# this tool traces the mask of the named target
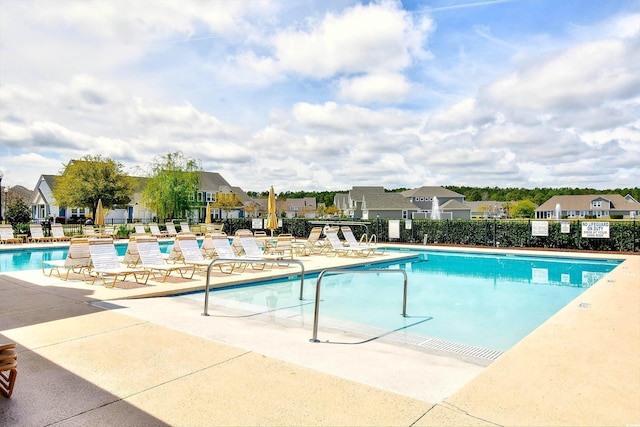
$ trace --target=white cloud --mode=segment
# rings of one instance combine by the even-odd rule
[[[361,104],[367,104],[379,102],[390,103],[404,101],[411,89],[411,83],[407,81],[406,77],[401,74],[370,74],[368,75],[351,78],[344,78],[339,81],[339,85],[338,98],[343,101]]]
[[[392,89],[388,88],[378,95],[392,94],[391,102],[401,100],[408,90],[408,83],[398,73],[410,66],[415,59],[425,59],[431,56],[425,48],[427,36],[433,29],[433,22],[427,17],[414,21],[411,16],[391,2],[383,2],[378,4],[356,5],[338,13],[328,13],[321,19],[307,21],[304,27],[294,27],[279,31],[272,37],[264,40],[260,52],[245,50],[229,58],[223,66],[222,74],[229,81],[248,84],[263,84],[284,79],[286,75],[293,74],[319,79],[325,79],[343,75],[350,76],[341,82],[341,95],[343,99],[369,102],[362,90],[378,82],[385,76],[389,83],[401,85]],[[372,96],[371,101],[379,102],[385,98]]]
[[[293,111],[293,115],[296,120],[302,124],[311,128],[316,128],[329,129],[337,131],[353,131],[358,132],[366,130],[381,129],[388,127],[394,128],[408,126],[412,125],[415,119],[412,115],[401,110],[391,109],[376,111],[365,108],[352,105],[341,105],[334,102],[328,102],[322,105],[313,105],[306,103],[298,103],[294,105]]]
[[[343,73],[351,74],[355,73],[384,72],[402,70],[411,64],[411,54],[424,55],[422,44],[427,30],[424,24],[416,27],[408,15],[390,2],[380,4],[358,5],[346,10],[341,15],[327,14],[319,24],[307,30],[291,30],[282,32],[274,38],[275,55],[283,69],[318,78],[324,78]]]
[[[640,46],[636,41],[614,40],[610,39],[586,43],[563,51],[547,59],[542,58],[539,62],[494,83],[486,89],[487,102],[494,102],[506,108],[530,110],[551,110],[580,108],[614,98],[623,99],[640,92],[640,73],[633,71],[640,62]]]
[[[459,14],[455,8],[444,14],[413,13],[402,2],[324,2],[300,3],[261,1],[157,1],[152,8],[146,1],[116,2],[67,0],[63,2],[4,1],[0,3],[0,167],[11,186],[19,182],[31,188],[40,174],[56,173],[62,163],[89,153],[110,156],[130,167],[143,165],[156,156],[179,150],[247,190],[263,190],[272,183],[281,189],[343,189],[365,184],[398,187],[451,184],[531,186],[585,185],[607,187],[636,185],[640,152],[640,48],[637,12],[605,17],[599,22],[576,9],[570,18],[546,17],[530,29],[506,25],[494,15]],[[538,9],[527,2],[527,13]]]

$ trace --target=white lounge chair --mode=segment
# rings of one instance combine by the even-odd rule
[[[237,256],[241,256],[244,252],[244,248],[242,244],[240,239],[243,237],[254,237],[253,233],[247,229],[239,229],[234,232],[234,237],[231,244],[233,249]]]
[[[170,222],[165,223],[165,224],[168,234],[172,237],[178,236],[177,235],[178,233],[176,229],[174,224],[171,222]]]
[[[148,225],[150,229],[151,235],[156,237],[161,238],[175,237],[175,235],[176,234],[172,235],[167,231],[161,231],[157,223],[149,223]]]
[[[215,247],[213,243],[212,233],[206,233],[200,247],[202,253],[204,258],[208,259],[212,259],[216,257],[216,251]],[[225,237],[226,239],[226,234],[222,233]],[[218,234],[220,233],[215,233]]]
[[[41,225],[39,224],[30,224],[30,232],[31,234],[30,241],[39,243],[42,242],[51,242],[53,241],[52,237],[50,237],[44,236],[43,230]]]
[[[282,256],[282,258],[293,259],[294,252],[293,247],[293,236],[290,234],[280,234],[275,241],[275,246],[269,246],[265,248],[265,254]]]
[[[70,236],[66,236],[64,232],[64,227],[63,229],[62,224],[56,223],[52,224],[51,225],[51,230],[53,241],[59,242],[64,241],[70,241],[71,237]]]
[[[284,255],[276,254],[266,254],[258,245],[255,237],[251,236],[244,236],[239,238],[245,254],[247,258],[253,259],[257,259],[272,260],[272,261],[284,259]],[[253,268],[264,269],[267,263],[261,263],[253,262],[252,265]]]
[[[96,231],[96,230],[93,225],[87,225],[83,226],[83,233],[82,233],[84,237],[100,237],[100,233]]]
[[[144,225],[145,224],[137,223],[135,224],[134,225],[134,229],[136,234],[148,234]]]
[[[22,239],[15,237],[12,226],[11,224],[0,224],[0,243],[22,243]]]
[[[129,236],[129,240],[125,251],[125,255],[122,258],[122,262],[129,267],[133,267],[137,266],[140,262],[140,257],[139,252],[137,246],[137,242],[136,238],[139,236],[149,236],[146,234],[137,235],[139,234],[133,234]]]
[[[90,273],[93,278],[91,284],[94,284],[97,278],[101,278],[105,286],[107,286],[106,277],[113,277],[113,281],[109,287],[114,287],[119,278],[124,281],[127,277],[132,275],[137,283],[146,285],[151,272],[147,269],[134,267],[124,267],[119,260],[113,239],[107,238],[95,238],[89,240],[89,248],[91,256],[92,268]]]
[[[330,245],[325,240],[321,238],[323,230],[323,228],[318,226],[312,228],[306,241],[298,242],[294,245],[294,249],[298,255],[303,255],[307,256],[315,254],[322,254],[330,250]]]
[[[156,236],[147,236],[131,237],[136,243],[142,269],[143,268],[149,270],[156,280],[159,274],[160,282],[165,282],[169,275],[173,272],[179,273],[181,277],[191,279],[195,271],[195,267],[191,265],[168,264],[164,259]]]
[[[342,226],[341,231],[347,243],[350,248],[374,248],[373,253],[380,255],[385,252],[386,248],[382,247],[382,248],[376,246],[372,244],[359,242],[355,237],[352,230],[349,226]]]
[[[91,256],[89,246],[89,239],[82,237],[71,238],[66,260],[50,260],[42,261],[42,270],[44,275],[51,276],[54,272],[63,280],[68,280],[71,272],[83,275],[83,279],[86,280],[86,276],[91,266]]]
[[[215,249],[215,259],[223,259],[232,260],[229,264],[233,270],[241,269],[243,272],[247,264],[243,261],[243,257],[240,257],[236,255],[235,251],[231,245],[226,234],[221,233],[217,234],[211,234],[211,241]]]
[[[336,229],[330,228],[325,230],[326,239],[328,240],[331,246],[331,252],[326,253],[329,255],[355,256],[362,257],[366,257],[374,253],[375,248],[371,247],[353,247],[345,246],[339,238]]]
[[[115,239],[117,234],[113,225],[108,225],[110,226],[105,226],[101,229],[99,233],[101,237],[109,237]]]
[[[201,270],[207,269],[213,261],[204,259],[195,235],[191,234],[186,234],[180,233],[177,237],[174,246],[175,249],[180,251],[185,264],[192,265]],[[232,264],[230,269],[227,270],[223,269],[223,264],[214,264],[214,266],[224,273],[232,273],[234,269]]]

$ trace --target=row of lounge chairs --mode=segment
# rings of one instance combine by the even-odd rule
[[[356,241],[348,226],[341,229],[346,241],[338,239],[338,229],[324,229],[326,239],[320,239],[323,231],[320,227],[316,227],[311,232],[307,240],[294,245],[292,235],[284,235],[263,239],[262,243],[248,230],[241,230],[234,236],[233,245],[225,233],[207,233],[200,247],[196,235],[187,233],[178,233],[171,251],[167,254],[162,253],[158,241],[158,237],[147,233],[131,235],[125,256],[118,257],[113,238],[99,238],[77,237],[71,240],[66,260],[43,261],[42,266],[43,274],[50,276],[54,274],[67,281],[72,273],[81,274],[84,280],[93,284],[100,279],[105,286],[113,287],[119,279],[124,280],[131,276],[137,283],[146,284],[149,278],[163,282],[173,273],[179,274],[181,278],[191,279],[195,272],[205,270],[210,267],[212,260],[221,259],[212,265],[222,273],[230,274],[247,268],[262,269],[280,260],[293,259],[295,254],[302,255],[322,254],[330,256],[350,256],[363,257],[383,253],[385,249]]]
[[[159,225],[153,222],[146,225],[139,223],[134,225],[135,232],[138,234],[147,234],[147,226],[149,230],[149,234],[159,238],[172,238],[177,236],[179,232],[178,232],[174,223],[168,221],[165,225],[166,230],[160,230]],[[215,233],[222,232],[223,224],[204,224],[205,233]],[[180,233],[203,234],[192,231],[188,222],[180,222]]]
[[[36,243],[57,242],[70,241],[72,237],[65,234],[61,223],[52,223],[50,235],[45,237],[41,224],[30,224],[29,232],[30,236],[27,240],[23,240],[22,236],[16,236],[10,224],[0,224],[0,244],[24,243],[29,242]],[[97,228],[89,225],[82,226],[82,234],[76,237],[99,238],[116,238],[117,233],[113,225],[109,225]],[[160,230],[157,222],[148,224],[151,235],[161,238],[174,238],[178,233],[173,223],[166,223],[167,230]],[[145,225],[141,224],[134,224],[135,232],[139,234],[147,234]],[[207,224],[207,228],[208,232],[221,231],[222,224]],[[184,222],[180,224],[182,232],[191,232],[188,223]]]

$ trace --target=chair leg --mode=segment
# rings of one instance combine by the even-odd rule
[[[0,393],[8,398],[11,397],[15,383],[17,375],[16,363],[14,359],[14,362],[5,366],[0,366],[0,369],[2,369],[2,372],[0,372]]]

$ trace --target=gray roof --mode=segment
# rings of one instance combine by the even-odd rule
[[[349,192],[349,197],[353,200],[355,200],[359,202],[362,201],[362,197],[365,195],[374,194],[385,194],[384,187],[380,186],[357,186],[359,187],[354,186]]]
[[[433,197],[433,196],[441,198],[457,198],[464,197],[463,195],[439,186],[423,186],[421,187],[404,191],[401,194],[405,197]]]
[[[244,204],[249,203],[254,200],[243,190],[240,187],[234,186],[232,188],[231,186],[231,191],[237,195],[243,203]]]
[[[233,187],[218,173],[214,172],[200,172],[199,174],[200,188],[208,191],[215,192],[222,192],[226,193],[231,192]]]
[[[54,181],[57,176],[58,175],[41,175],[41,176],[37,183],[35,189],[34,187],[34,191],[38,191],[39,189],[39,185],[41,180],[44,180],[49,188],[49,189],[53,189],[54,185]]]
[[[471,211],[471,208],[465,204],[458,202],[460,201],[454,200],[448,200],[448,201],[441,205],[440,204],[440,208],[441,210],[452,211]]]
[[[336,193],[334,196],[334,205],[339,209],[347,208],[347,204],[348,194],[346,193]]]
[[[372,210],[418,210],[419,208],[399,193],[390,192],[392,193],[374,194],[365,194],[364,197],[363,209]]]
[[[590,203],[594,200],[608,200],[612,205],[612,210],[620,210],[625,211],[636,210],[640,210],[640,204],[630,196],[626,198],[618,194],[599,194],[594,195],[574,195],[554,196],[538,207],[535,211],[554,211],[557,204],[559,204],[562,211],[570,211],[593,210]]]

